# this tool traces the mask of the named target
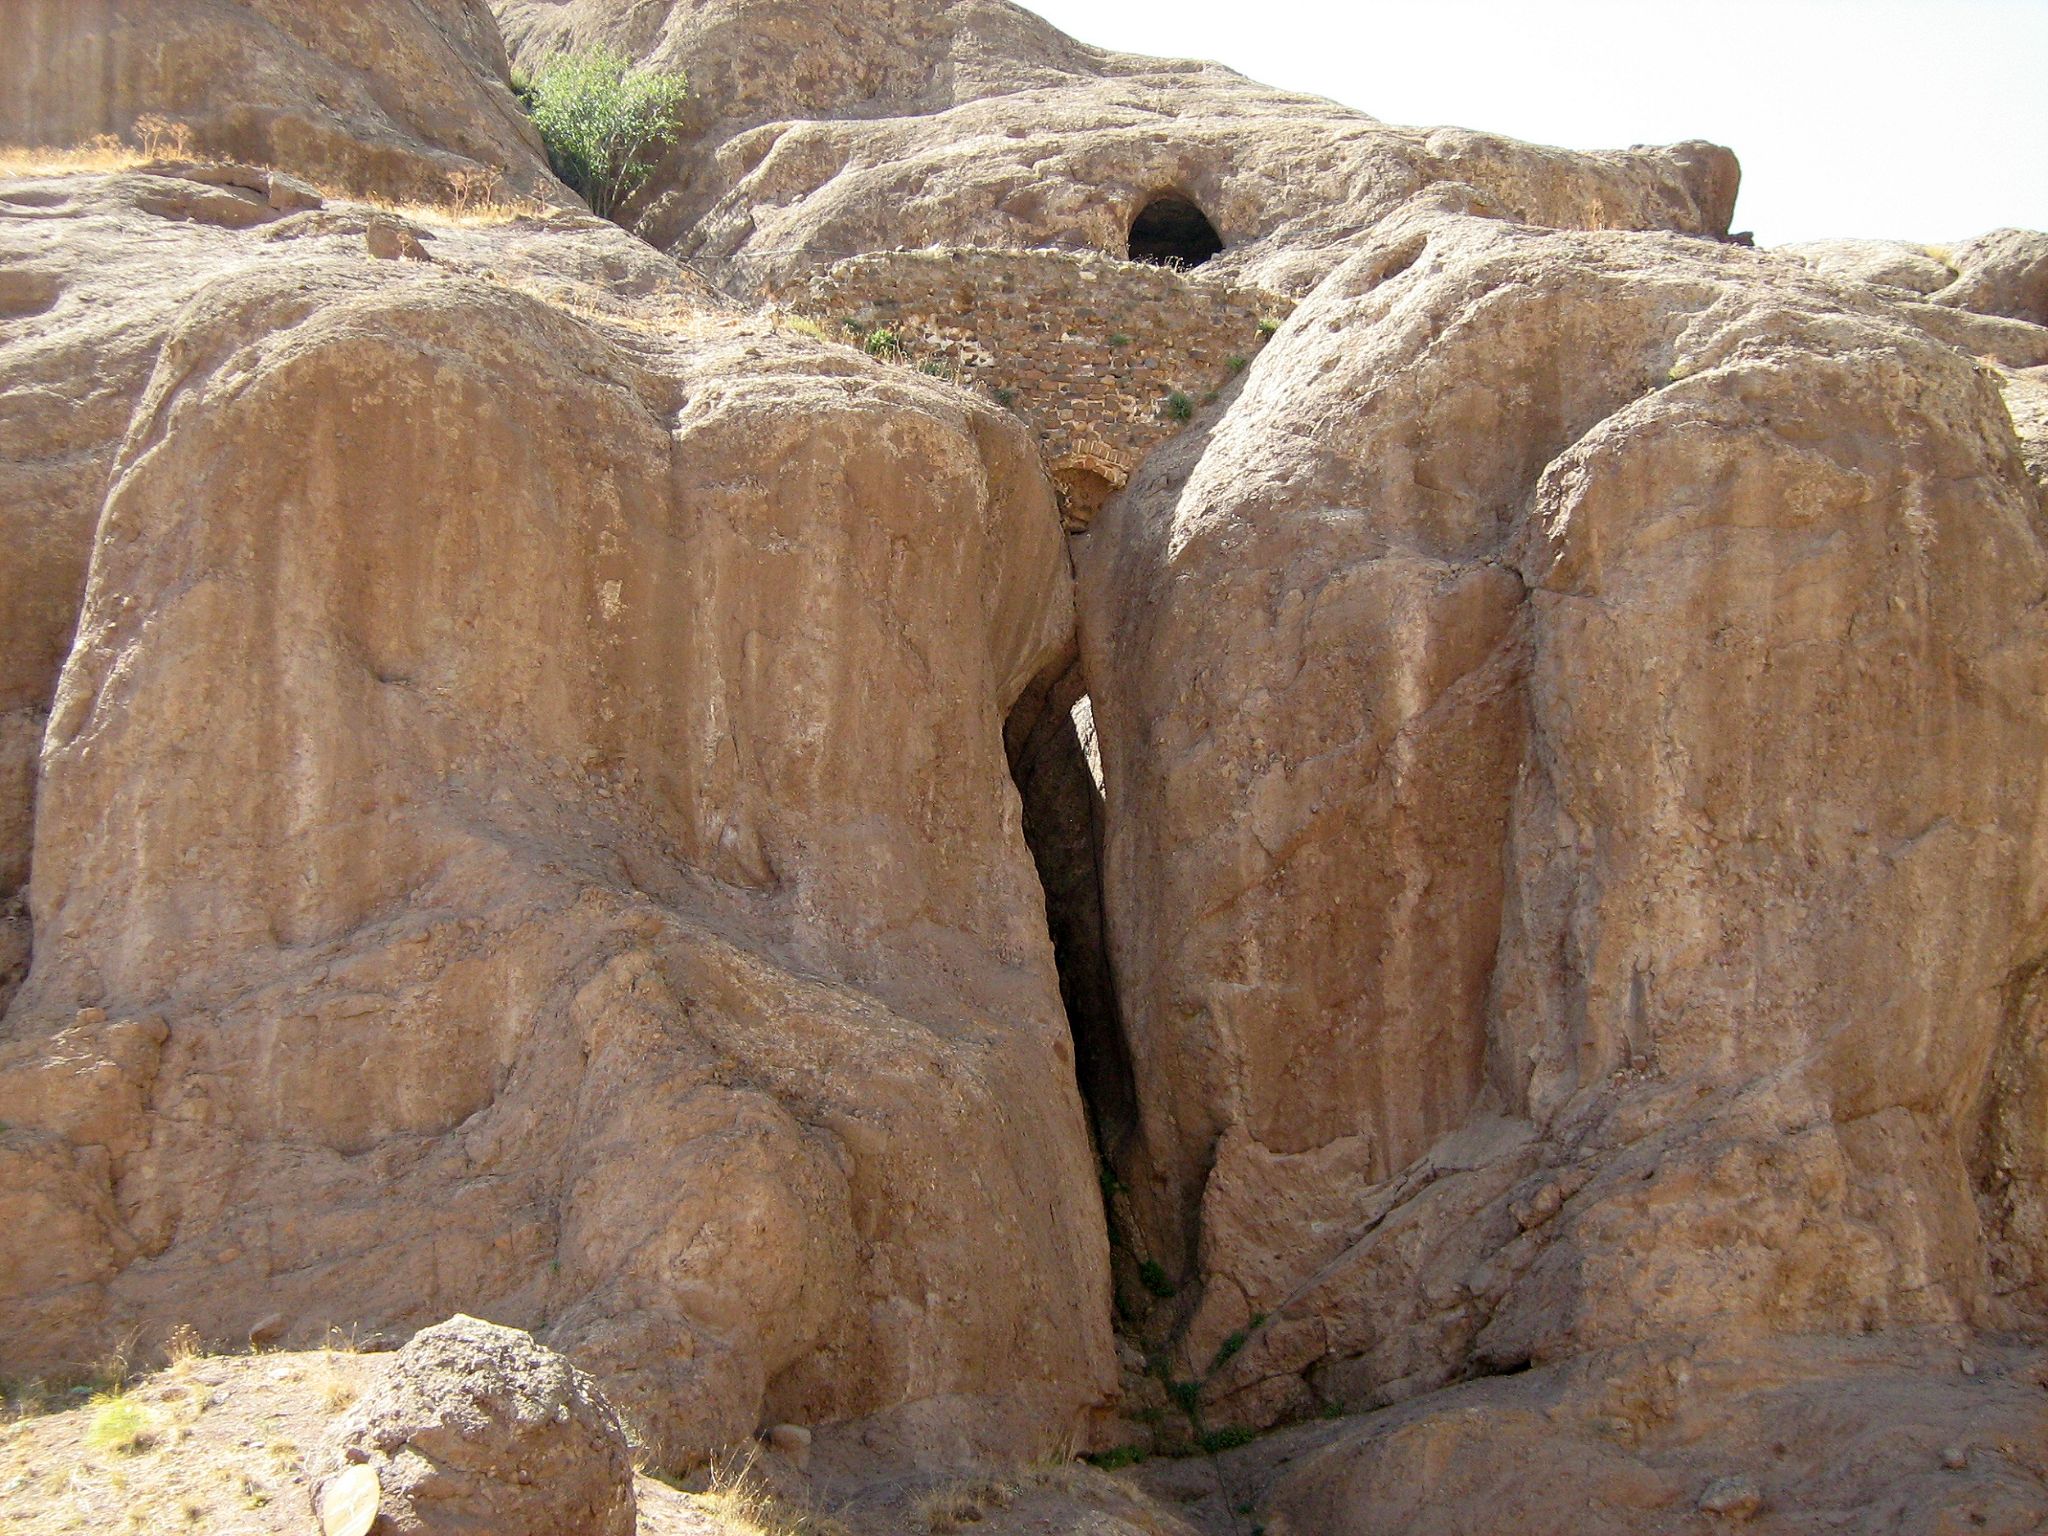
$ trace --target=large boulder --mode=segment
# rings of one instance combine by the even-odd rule
[[[1106,905],[1141,1127],[1122,1164],[1140,1244],[1181,1288],[1180,1369],[1201,1377],[1212,1423],[1389,1401],[1482,1370],[1667,1334],[2001,1324],[2039,1315],[2041,1257],[2032,990],[2041,933],[2048,569],[2038,505],[1993,374],[1897,317],[1890,299],[1809,279],[1774,257],[1667,235],[1553,233],[1422,206],[1394,222],[1296,310],[1223,409],[1156,457],[1095,525],[1082,566],[1084,650],[1106,782]]]
[[[26,0],[9,10],[9,52],[0,72],[0,143],[71,146],[107,133],[139,144],[149,138],[148,118],[183,127],[192,152],[277,166],[351,192],[431,200],[445,198],[458,178],[481,182],[497,171],[508,189],[560,203],[571,199],[549,171],[540,140],[511,94],[503,45],[484,0],[99,0]]]
[[[31,884],[35,958],[0,1034],[5,1211],[45,1237],[0,1270],[9,1370],[88,1362],[131,1328],[313,1343],[331,1322],[408,1330],[462,1309],[535,1329],[597,1371],[661,1456],[696,1454],[774,1421],[843,1426],[873,1448],[1057,1444],[1114,1385],[1101,1209],[1049,947],[1001,737],[1010,703],[1072,644],[1069,572],[1049,485],[1018,422],[913,373],[692,308],[676,271],[613,324],[598,301],[638,286],[622,254],[561,307],[516,276],[529,242],[567,262],[579,229],[441,230],[426,262],[378,262],[326,212],[236,237],[233,272],[190,293],[161,342],[97,521],[82,619],[44,733]]]
[[[326,1531],[336,1532],[342,1508],[370,1476],[376,1479],[377,1529],[402,1536],[627,1536],[636,1530],[633,1456],[620,1419],[589,1376],[521,1331],[460,1315],[418,1333],[394,1358],[373,1389],[352,1407],[328,1435],[314,1497]]]

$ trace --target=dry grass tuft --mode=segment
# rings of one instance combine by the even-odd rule
[[[125,144],[111,135],[102,135],[73,148],[0,146],[0,177],[14,178],[36,176],[105,173],[134,169],[151,164],[155,158]]]
[[[975,1478],[946,1484],[931,1491],[918,1500],[912,1512],[921,1529],[939,1536],[960,1531],[987,1518],[991,1513],[1007,1508],[1021,1491],[1017,1483],[993,1478]]]
[[[74,147],[0,145],[0,179],[66,175],[105,174],[210,158],[198,149],[189,125],[150,113],[134,124],[134,144],[105,133]],[[501,169],[478,167],[448,174],[446,198],[407,200],[358,195],[343,188],[314,183],[323,196],[335,202],[353,202],[417,221],[447,226],[488,227],[549,213],[548,206],[507,189]]]
[[[693,1497],[701,1510],[719,1524],[720,1536],[850,1536],[845,1527],[835,1519],[790,1502],[771,1489],[756,1468],[756,1454],[750,1450],[743,1455],[714,1459],[709,1469],[709,1488]]]

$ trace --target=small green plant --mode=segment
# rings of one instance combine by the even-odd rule
[[[1108,1163],[1104,1162],[1099,1167],[1098,1173],[1103,1197],[1107,1201],[1118,1195],[1128,1193],[1128,1189]]]
[[[1107,339],[1107,345],[1112,348],[1120,348],[1128,346],[1132,343],[1132,339],[1128,334],[1117,332],[1110,335]]]
[[[1188,422],[1194,414],[1195,405],[1193,399],[1184,391],[1174,390],[1165,398],[1164,405],[1166,413],[1171,420],[1180,423]]]
[[[1255,1436],[1252,1430],[1242,1425],[1207,1432],[1200,1437],[1199,1443],[1203,1451],[1211,1455],[1243,1446],[1251,1442]]]
[[[1270,337],[1278,330],[1280,322],[1276,319],[1270,318],[1261,318],[1257,323],[1258,334],[1262,337]]]
[[[1196,1414],[1198,1408],[1201,1383],[1193,1380],[1182,1380],[1169,1383],[1169,1393],[1182,1411],[1191,1417]]]
[[[634,69],[624,53],[602,50],[559,53],[544,62],[520,90],[521,99],[544,142],[556,173],[583,197],[594,213],[607,218],[647,181],[653,170],[652,155],[674,141],[679,131],[678,116],[688,90],[683,76]]]
[[[885,328],[879,328],[868,333],[862,345],[869,355],[878,359],[888,359],[898,357],[903,350],[901,338],[895,331]]]
[[[1226,1337],[1216,1351],[1211,1367],[1212,1373],[1220,1368],[1244,1348],[1248,1340],[1247,1331],[1239,1330]]]
[[[992,391],[992,396],[999,405],[1007,409],[1013,406],[1017,399],[1017,393],[1014,389],[1007,387],[998,387]]]
[[[1252,1314],[1248,1326],[1250,1331],[1255,1331],[1264,1325],[1270,1315],[1260,1310]]]
[[[1321,1411],[1321,1417],[1327,1420],[1340,1419],[1346,1415],[1346,1405],[1340,1400],[1334,1400],[1324,1405]]]
[[[1226,365],[1229,372],[1234,375],[1243,371],[1248,365],[1248,358],[1241,355],[1233,355],[1227,361]]]
[[[830,335],[824,325],[812,318],[801,316],[789,316],[785,322],[789,330],[795,333],[822,342],[830,339]]]
[[[940,358],[928,358],[919,362],[917,366],[919,372],[927,376],[951,382],[959,382],[959,369],[951,360]]]
[[[149,1411],[119,1391],[97,1394],[91,1401],[93,1411],[85,1436],[88,1447],[99,1453],[136,1454],[148,1448],[154,1438],[154,1424]]]
[[[1153,1296],[1163,1299],[1176,1295],[1176,1289],[1167,1276],[1163,1267],[1157,1260],[1145,1260],[1139,1266],[1139,1280]]]
[[[1082,1459],[1101,1470],[1111,1471],[1141,1463],[1146,1459],[1146,1452],[1138,1446],[1126,1444],[1102,1452],[1086,1455]]]

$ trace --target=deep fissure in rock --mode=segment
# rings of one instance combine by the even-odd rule
[[[1223,241],[1209,218],[1192,200],[1178,193],[1166,193],[1154,197],[1135,215],[1129,231],[1128,253],[1130,260],[1179,267],[1200,266],[1223,250]]]
[[[1102,790],[1092,748],[1092,714],[1078,666],[1071,667],[1033,686],[1013,709],[1006,726],[1006,746],[1023,807],[1024,833],[1039,874],[1064,1004],[1074,1037],[1077,1077],[1100,1157],[1115,1167],[1137,1128],[1135,1082],[1121,1028],[1109,955],[1101,889]]]

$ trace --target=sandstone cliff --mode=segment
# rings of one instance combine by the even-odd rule
[[[0,1231],[0,1369],[81,1369],[126,1335],[311,1346],[335,1325],[397,1339],[460,1311],[531,1331],[591,1373],[659,1463],[680,1467],[779,1427],[875,1531],[902,1528],[916,1477],[981,1457],[1252,1446],[1142,1474],[1215,1530],[1294,1531],[1823,1529],[1863,1509],[1902,1529],[2031,1529],[2048,1515],[2040,1382],[2048,1320],[2048,825],[2048,237],[2009,229],[1945,248],[1847,241],[1760,252],[1728,239],[1736,162],[1704,143],[1591,156],[1376,120],[1200,64],[1103,53],[996,1],[381,4],[32,7],[0,137],[62,141],[177,118],[196,160],[0,182]],[[693,81],[684,133],[618,227],[569,210],[506,86],[506,61],[599,42]],[[534,202],[394,212],[485,172]]]

